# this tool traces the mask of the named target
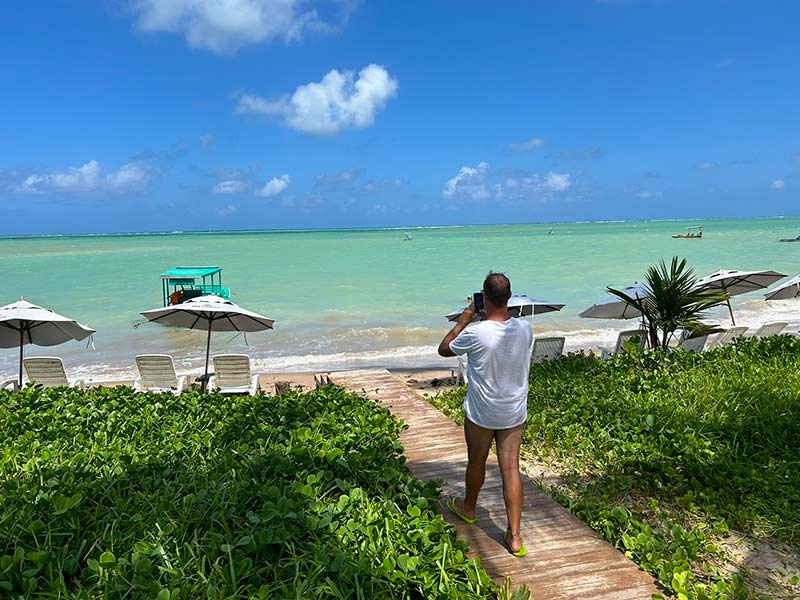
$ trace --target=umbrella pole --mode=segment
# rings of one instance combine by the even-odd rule
[[[24,331],[22,328],[20,331],[20,347],[19,370],[19,388],[21,389],[23,385],[23,359],[24,337]]]
[[[730,299],[728,296],[727,303],[731,319],[732,324],[733,326],[737,325],[735,323],[734,316],[732,310],[732,308],[730,303]]]
[[[205,373],[201,385],[201,391],[206,391],[207,384],[208,380],[208,369],[209,365],[210,345],[212,325],[212,320],[209,319],[208,325],[207,346],[206,356],[205,363]]]

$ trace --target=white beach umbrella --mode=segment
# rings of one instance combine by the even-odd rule
[[[523,317],[557,311],[559,311],[566,305],[562,303],[557,303],[531,298],[525,294],[512,294],[507,304],[510,317]],[[448,321],[455,322],[465,309],[461,308],[446,315]],[[481,320],[477,314],[474,321]]]
[[[642,317],[641,312],[615,295],[609,294],[610,297],[595,304],[578,314],[581,318],[615,319],[628,319]],[[649,289],[646,284],[637,282],[634,285],[625,287],[621,290],[629,296],[636,298],[641,297],[649,293]]]
[[[730,297],[755,291],[767,289],[772,284],[787,276],[778,272],[769,270],[750,271],[732,270],[719,270],[698,280],[695,286],[699,289],[711,291],[718,291],[724,293],[728,296],[727,302],[732,323],[736,325],[730,302]]]
[[[776,300],[791,299],[800,297],[800,275],[798,275],[788,280],[788,281],[765,294],[765,300]]]
[[[20,298],[18,302],[0,307],[0,347],[5,348],[19,347],[20,360],[19,365],[19,386],[22,387],[23,367],[23,345],[30,344],[41,346],[51,346],[58,345],[70,340],[81,340],[95,333],[94,330],[74,320]]]
[[[211,331],[230,332],[234,331],[245,332],[254,332],[272,329],[275,321],[272,319],[250,311],[226,299],[212,295],[208,295],[190,299],[180,304],[145,311],[140,314],[152,322],[167,326],[182,328],[208,330],[204,377],[201,386],[204,390],[208,377],[208,371],[211,335]]]

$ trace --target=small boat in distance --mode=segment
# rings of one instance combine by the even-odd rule
[[[407,233],[406,232],[404,239],[404,241],[411,241],[413,238],[411,234]]]
[[[779,241],[782,242],[800,242],[800,235],[797,236],[793,238],[780,238]]]
[[[681,239],[685,239],[689,238],[696,239],[702,238],[703,234],[702,230],[702,226],[691,226],[686,228],[688,233],[682,234],[676,234],[672,235],[672,238]],[[696,232],[693,230],[697,230]]]

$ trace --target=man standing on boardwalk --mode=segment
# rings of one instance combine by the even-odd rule
[[[465,414],[464,427],[468,458],[465,480],[467,493],[464,498],[451,499],[447,504],[449,509],[467,523],[475,523],[478,495],[485,478],[485,465],[493,441],[496,441],[496,450],[501,473],[508,525],[504,538],[510,552],[517,557],[527,554],[520,533],[523,490],[519,467],[519,454],[523,430],[527,415],[527,400],[532,334],[529,324],[525,320],[511,318],[508,313],[507,302],[511,295],[511,284],[505,274],[490,272],[483,282],[484,320],[470,325],[477,312],[473,301],[461,315],[457,323],[441,342],[438,351],[441,356],[448,357],[467,354],[468,360],[468,388],[464,406]]]

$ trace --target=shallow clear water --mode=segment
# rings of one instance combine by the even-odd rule
[[[61,355],[69,367],[99,379],[133,375],[133,356],[148,352],[172,352],[181,368],[199,368],[205,341],[204,332],[175,330],[148,323],[140,324],[139,311],[161,306],[160,272],[176,265],[222,265],[224,282],[235,302],[276,319],[276,330],[242,336],[215,334],[211,352],[248,352],[261,370],[309,370],[363,366],[432,366],[452,363],[436,356],[435,347],[449,327],[442,315],[463,305],[463,299],[478,288],[490,268],[508,273],[515,291],[568,305],[563,311],[536,317],[535,333],[565,333],[568,350],[613,342],[616,330],[628,328],[632,323],[580,319],[577,313],[604,297],[606,285],[623,286],[641,279],[649,264],[677,255],[687,258],[699,277],[717,269],[774,269],[792,276],[800,272],[800,243],[778,243],[779,237],[794,237],[800,230],[800,219],[703,220],[704,239],[671,239],[671,235],[699,223],[677,221],[549,224],[393,229],[243,232],[0,238],[3,271],[0,286],[0,304],[13,302],[21,296],[96,328],[95,352],[76,341],[54,348],[25,348],[28,355]],[[737,321],[748,326],[771,320],[793,320],[800,305],[790,301],[768,303],[757,293],[734,298]],[[0,377],[16,373],[17,351],[0,349]],[[719,310],[719,323],[728,325],[724,312]]]

